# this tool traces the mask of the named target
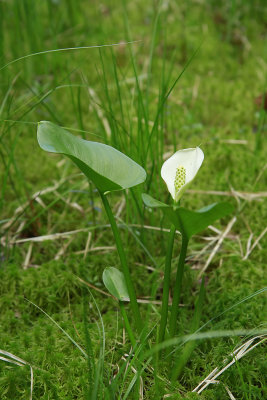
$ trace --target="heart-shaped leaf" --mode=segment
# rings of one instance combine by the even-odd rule
[[[142,194],[142,198],[146,206],[153,208],[161,208],[163,212],[171,222],[175,225],[176,229],[186,236],[188,239],[195,234],[199,233],[205,229],[211,224],[215,221],[233,212],[233,206],[227,202],[215,203],[201,209],[197,211],[193,211],[186,209],[182,207],[178,207],[174,208],[157,200],[146,194]]]
[[[101,143],[84,140],[73,135],[64,129],[48,121],[43,121],[38,123],[37,136],[38,142],[41,148],[45,151],[63,154],[69,157],[91,181],[93,181],[97,188],[102,192],[118,190],[129,188],[137,185],[145,181],[146,177],[146,173],[144,169],[134,161],[121,152],[110,146]]]
[[[123,273],[117,269],[113,267],[108,267],[104,270],[102,278],[105,286],[110,293],[120,301],[129,301],[129,296],[127,288],[125,279]]]

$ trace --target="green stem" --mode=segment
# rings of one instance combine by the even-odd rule
[[[111,209],[108,201],[106,197],[103,193],[99,192],[105,209],[107,215],[111,226],[116,244],[117,249],[119,256],[126,283],[127,289],[129,294],[131,307],[136,323],[139,334],[142,330],[142,324],[141,317],[137,301],[134,287],[132,282],[128,265],[126,257],[120,235],[117,224]]]
[[[174,364],[172,368],[171,382],[175,383],[175,382],[179,377],[183,369],[187,362],[190,358],[192,353],[196,346],[197,340],[189,340],[185,345],[182,351],[177,352],[177,357],[175,356]],[[199,294],[198,299],[195,305],[195,309],[192,323],[191,330],[192,336],[198,330],[200,323],[203,308],[204,298],[205,293],[204,278],[202,278],[202,281]]]
[[[161,317],[160,326],[159,330],[158,343],[162,342],[164,340],[167,322],[168,310],[168,305],[169,293],[170,283],[171,265],[172,255],[174,242],[175,232],[176,229],[174,225],[171,225],[166,256],[165,261],[164,281],[163,286],[163,295],[162,300]]]
[[[171,310],[170,323],[170,338],[173,338],[175,336],[176,332],[177,319],[179,306],[181,290],[183,276],[184,270],[184,266],[186,255],[188,243],[188,238],[182,232],[182,245],[178,263],[177,270],[176,279],[174,288],[172,306]]]
[[[119,304],[121,312],[123,319],[124,319],[125,327],[129,336],[132,346],[135,347],[136,343],[133,332],[130,325],[125,308],[124,303],[123,301],[119,301]]]

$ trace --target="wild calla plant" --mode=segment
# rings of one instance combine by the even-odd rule
[[[233,211],[232,206],[228,203],[215,203],[196,211],[189,210],[180,206],[180,200],[186,189],[196,176],[201,166],[204,159],[204,152],[198,147],[195,148],[185,149],[178,151],[165,161],[161,170],[161,174],[173,199],[173,204],[169,205],[159,201],[146,194],[142,194],[143,201],[146,206],[152,208],[160,208],[171,223],[170,233],[165,261],[165,269],[163,287],[163,294],[160,326],[159,331],[158,342],[163,342],[165,335],[168,316],[168,302],[170,287],[171,262],[175,233],[176,229],[181,233],[182,239],[181,249],[177,268],[176,279],[173,290],[172,303],[169,324],[169,335],[171,338],[175,336],[177,327],[177,320],[181,291],[184,271],[184,267],[189,239],[194,235],[202,231],[215,221],[227,215]],[[173,380],[180,373],[179,358],[177,364],[173,370]],[[203,304],[203,293],[204,287],[203,285],[200,293],[201,299],[198,304]],[[201,306],[196,309],[198,315],[196,320],[200,320]],[[187,352],[187,358],[191,355]],[[183,359],[183,365],[187,361]]]
[[[146,173],[143,168],[127,156],[110,146],[100,143],[84,140],[73,135],[64,129],[50,122],[43,121],[38,124],[37,136],[40,147],[46,151],[65,155],[73,161],[89,180],[93,182],[98,190],[111,225],[122,267],[122,272],[113,267],[106,268],[103,273],[103,282],[110,293],[118,300],[121,312],[129,338],[134,349],[137,343],[126,313],[124,302],[130,301],[140,340],[143,327],[133,284],[131,278],[126,256],[115,219],[107,199],[107,193],[114,191],[130,188],[144,182],[146,178]],[[204,160],[203,150],[196,148],[179,150],[162,165],[161,174],[173,199],[173,204],[166,204],[153,198],[147,194],[142,195],[144,204],[151,208],[160,208],[171,223],[171,227],[166,255],[161,316],[158,339],[158,343],[164,341],[168,317],[168,301],[170,286],[170,278],[172,254],[176,229],[180,231],[182,238],[181,249],[173,292],[173,297],[169,325],[169,335],[171,339],[176,333],[178,311],[184,270],[184,266],[189,239],[204,229],[216,220],[232,212],[232,206],[227,203],[215,203],[196,211],[189,210],[180,206],[180,200],[189,185],[195,178]],[[190,345],[185,348],[180,358],[176,358],[172,371],[172,380],[177,377],[193,351],[194,345]],[[195,309],[195,315],[193,320],[192,329],[196,330],[199,324],[204,296],[204,282],[202,281],[199,297]]]
[[[134,288],[131,278],[126,256],[124,250],[118,228],[113,214],[106,196],[108,192],[130,188],[144,182],[146,178],[146,172],[141,166],[121,152],[108,145],[82,139],[73,135],[61,127],[47,121],[43,121],[38,123],[37,136],[38,142],[41,148],[46,151],[65,155],[72,160],[85,175],[88,179],[94,183],[98,190],[111,225],[120,259],[126,286],[137,328],[140,334],[142,327],[142,323]]]

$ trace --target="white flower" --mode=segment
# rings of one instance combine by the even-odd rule
[[[168,159],[163,163],[161,171],[161,175],[166,184],[171,195],[175,202],[178,202],[181,197],[189,184],[195,177],[204,159],[204,154],[202,150],[198,147],[192,148],[180,150],[175,153]]]

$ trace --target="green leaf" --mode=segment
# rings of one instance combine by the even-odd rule
[[[215,203],[197,211],[193,211],[180,207],[175,210],[171,210],[171,213],[167,212],[168,216],[172,222],[181,233],[185,233],[188,238],[189,238],[195,234],[199,233],[205,229],[211,224],[217,220],[233,212],[233,206],[225,201],[220,203]]]
[[[120,301],[129,301],[129,296],[127,288],[125,279],[123,273],[117,269],[113,267],[108,267],[104,270],[102,278],[105,286],[110,293]]]
[[[146,177],[146,172],[142,167],[124,154],[112,147],[101,143],[84,140],[73,135],[64,129],[48,121],[43,121],[38,123],[37,135],[38,143],[43,150],[50,152],[63,154],[69,157],[90,180],[94,182],[99,191],[104,192],[125,189],[135,186],[145,181]]]
[[[170,206],[155,199],[149,195],[144,193],[142,193],[142,199],[144,203],[147,207],[154,208],[161,208],[165,207],[169,208]]]
[[[175,225],[176,229],[186,236],[188,239],[195,234],[199,233],[205,229],[211,224],[215,221],[233,212],[233,206],[227,202],[215,203],[205,207],[197,211],[193,211],[186,209],[182,207],[178,207],[174,208],[166,204],[162,203],[157,200],[146,194],[142,194],[142,198],[146,206],[153,208],[161,208],[163,212],[171,222]]]

